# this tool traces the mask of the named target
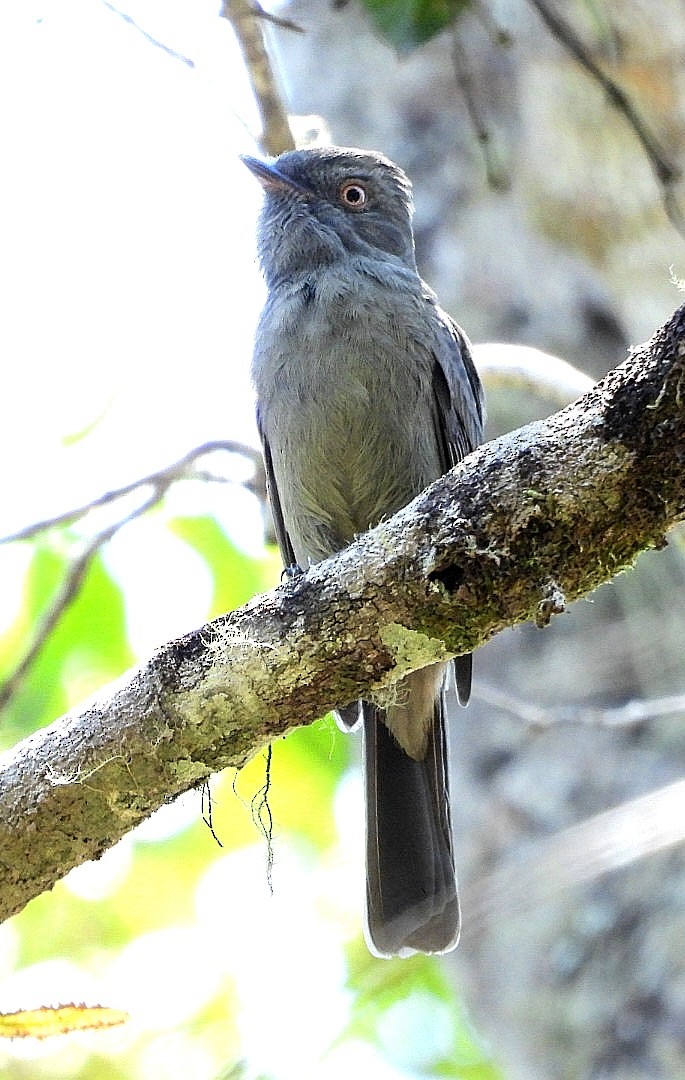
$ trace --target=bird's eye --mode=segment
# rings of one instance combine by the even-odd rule
[[[364,184],[357,180],[352,180],[344,183],[339,190],[339,198],[343,205],[349,209],[356,210],[360,210],[366,205],[368,196],[366,188]]]

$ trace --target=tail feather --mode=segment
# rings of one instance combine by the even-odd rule
[[[435,703],[433,722],[430,728],[425,756],[418,761],[404,752],[385,724],[383,710],[364,702],[364,750],[367,803],[367,934],[371,948],[379,956],[407,955],[415,951],[430,953],[444,952],[456,946],[460,928],[460,914],[454,865],[450,814],[444,704],[440,693]]]
[[[472,678],[472,658],[471,654],[467,654],[456,657],[454,661],[455,679],[458,700],[461,706],[465,706],[468,704],[471,692]]]

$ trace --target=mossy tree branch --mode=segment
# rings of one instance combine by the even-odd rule
[[[158,650],[148,662],[101,697],[22,742],[0,765],[0,917],[8,917],[78,864],[99,855],[165,801],[201,783],[215,770],[241,765],[268,742],[361,695],[380,694],[410,670],[477,646],[506,626],[532,618],[543,624],[568,600],[583,595],[631,564],[640,550],[663,546],[666,530],[685,517],[685,308],[680,308],[656,336],[571,407],[484,446],[394,516],[332,558],[243,607]]]

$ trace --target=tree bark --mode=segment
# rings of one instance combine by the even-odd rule
[[[89,703],[22,742],[0,764],[0,918],[9,917],[80,862],[97,857],[164,802],[204,781],[214,770],[241,765],[268,742],[360,696],[380,695],[411,670],[475,648],[506,626],[533,618],[542,626],[570,600],[587,593],[631,564],[641,550],[665,545],[665,533],[685,515],[685,306],[645,345],[574,404],[551,417],[486,444],[392,518],[362,536],[342,552],[239,609],[159,649],[148,662]]]

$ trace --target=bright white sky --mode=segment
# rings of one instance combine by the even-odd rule
[[[55,514],[167,464],[205,440],[227,438],[257,442],[248,373],[254,325],[264,295],[254,255],[254,228],[261,192],[237,156],[256,149],[251,133],[259,124],[244,68],[228,24],[218,17],[218,0],[133,0],[123,8],[147,34],[193,62],[193,68],[154,45],[101,0],[8,0],[0,6],[0,146],[0,354],[3,358],[3,391],[0,401],[0,443],[5,479],[0,507],[0,535]],[[186,546],[143,520],[119,533],[109,548],[108,562],[126,588],[132,642],[140,656],[204,620],[211,584],[201,563]],[[176,494],[176,511],[215,509],[243,545],[255,549],[261,544],[261,521],[254,501],[223,486],[205,489],[201,506],[180,505],[189,492]],[[0,549],[0,627],[11,619],[18,600],[25,549]],[[62,441],[101,418],[89,436],[67,448]],[[170,596],[169,579],[186,584]]]
[[[0,217],[0,341],[4,372],[0,420],[0,440],[10,487],[0,505],[0,533],[163,465],[207,438],[255,439],[247,376],[253,324],[263,296],[254,260],[253,233],[260,191],[236,156],[255,149],[249,130],[256,118],[240,58],[227,24],[217,17],[218,4],[196,0],[146,0],[123,7],[148,33],[193,61],[194,69],[156,47],[99,0],[13,0],[0,10],[0,143],[2,150]],[[106,418],[83,444],[62,454],[60,439],[84,428],[104,412]]]

